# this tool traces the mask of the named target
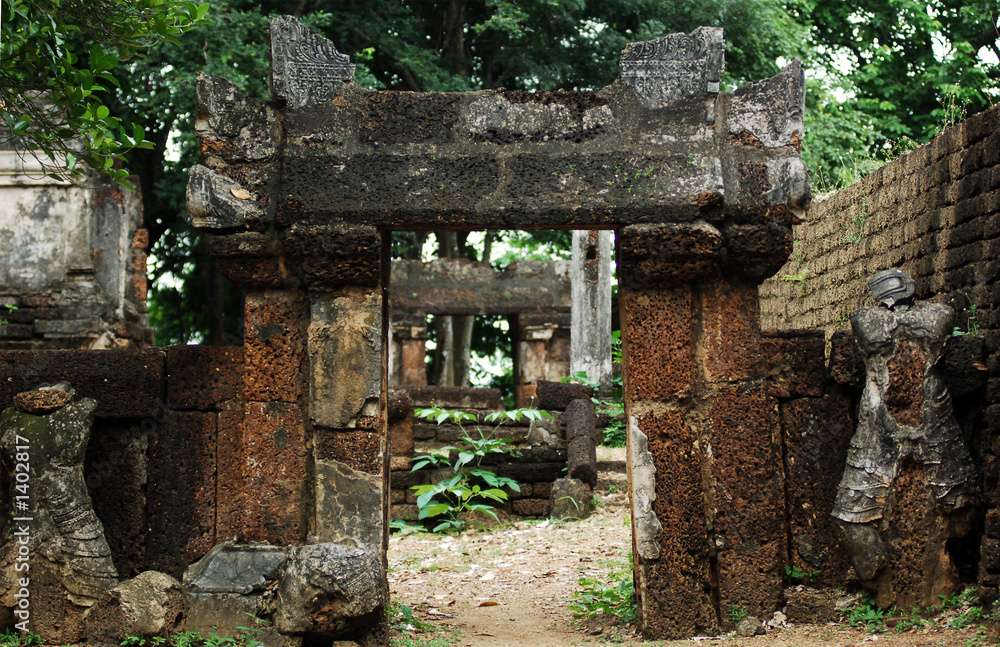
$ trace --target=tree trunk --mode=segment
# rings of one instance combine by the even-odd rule
[[[435,383],[439,386],[454,386],[454,374],[453,357],[454,339],[453,318],[449,316],[436,316],[434,321],[437,343],[437,347],[435,351],[435,364],[436,370]]]

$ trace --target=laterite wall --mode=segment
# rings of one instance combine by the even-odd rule
[[[979,572],[980,588],[987,597],[996,597],[1000,579],[1000,447],[997,443],[1000,424],[1000,190],[1000,107],[992,108],[946,131],[930,143],[907,153],[844,190],[814,200],[805,223],[794,226],[795,248],[790,260],[760,288],[762,325],[764,329],[825,329],[828,338],[837,331],[849,331],[848,316],[859,307],[874,305],[866,281],[877,270],[897,266],[915,278],[918,298],[948,303],[957,310],[957,326],[968,332],[973,311],[983,341],[984,361],[979,365],[986,378],[975,405],[956,404],[956,414],[971,427],[973,453],[982,470],[983,510],[979,518],[984,534]]]

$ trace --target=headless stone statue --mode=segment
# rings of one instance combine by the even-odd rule
[[[94,512],[85,482],[83,464],[97,404],[93,399],[77,398],[70,384],[60,383],[54,386],[17,394],[14,406],[0,413],[0,455],[15,487],[16,509],[0,549],[0,615],[14,616],[14,621],[30,620],[29,628],[40,632],[47,642],[58,644],[81,641],[84,637],[83,612],[94,604],[101,595],[117,583],[117,575],[101,523]],[[30,473],[17,466],[30,466]],[[28,605],[19,601],[28,598]]]
[[[838,526],[841,542],[851,559],[857,579],[875,591],[879,604],[907,603],[932,604],[939,601],[936,595],[956,585],[955,570],[945,549],[945,540],[963,531],[975,497],[972,459],[953,414],[951,397],[936,366],[942,356],[954,322],[954,311],[946,305],[911,301],[915,289],[911,277],[898,270],[884,270],[868,281],[873,293],[886,307],[861,308],[850,316],[856,342],[865,359],[867,377],[859,410],[858,426],[849,446],[847,461],[832,512]],[[901,565],[900,552],[910,553],[909,565]],[[902,472],[907,473],[903,483],[898,482]]]

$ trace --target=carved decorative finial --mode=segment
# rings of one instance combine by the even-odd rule
[[[885,305],[891,310],[900,309],[906,309],[910,304],[915,293],[915,281],[905,272],[898,269],[887,269],[877,273],[868,280],[869,287],[876,299]]]
[[[271,49],[271,93],[273,98],[284,100],[289,107],[297,109],[334,98],[344,83],[354,81],[355,69],[348,56],[338,51],[332,42],[310,31],[292,16],[276,16],[271,18],[270,27]]]
[[[619,66],[621,80],[633,87],[645,107],[654,108],[662,107],[679,98],[687,96],[695,96],[719,92],[719,84],[724,66],[724,50],[723,29],[714,27],[701,27],[689,34],[669,34],[653,40],[628,44],[621,56]]]

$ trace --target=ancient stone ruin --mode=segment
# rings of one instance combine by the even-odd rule
[[[119,641],[126,630],[165,636],[178,629],[235,628],[252,615],[271,620],[266,645],[299,645],[331,640],[385,641],[387,586],[385,574],[392,457],[420,391],[390,392],[389,233],[409,229],[555,228],[614,231],[617,243],[635,571],[643,632],[654,638],[688,637],[730,630],[730,604],[763,618],[786,605],[793,621],[809,621],[796,594],[785,589],[786,566],[820,572],[816,587],[866,586],[912,600],[945,589],[939,573],[896,557],[913,546],[951,561],[958,576],[996,591],[1000,560],[995,463],[987,461],[997,405],[997,294],[981,300],[988,336],[932,337],[913,324],[902,352],[881,355],[842,330],[827,343],[822,331],[761,331],[760,283],[788,265],[794,226],[810,202],[809,180],[799,156],[804,96],[802,66],[796,61],[776,77],[731,93],[721,92],[723,32],[708,27],[626,47],[615,83],[597,92],[488,91],[447,94],[371,92],[354,85],[351,61],[289,17],[272,20],[272,95],[269,103],[243,96],[224,78],[200,77],[197,126],[205,158],[190,172],[189,212],[227,273],[246,293],[244,346],[123,350],[0,350],[0,408],[4,408],[4,469],[0,471],[0,518],[5,522],[0,622],[13,625],[21,588],[6,569],[22,548],[13,542],[20,450],[6,442],[10,430],[60,427],[70,412],[80,417],[60,435],[31,435],[32,510],[46,510],[55,495],[70,497],[85,531],[33,519],[26,550],[41,561],[31,591],[33,628],[52,627],[50,642]],[[849,541],[838,540],[837,494],[858,425],[856,404],[866,383],[866,359],[873,374],[884,365],[890,377],[884,405],[905,428],[918,407],[921,424],[947,385],[960,431],[981,449],[959,457],[960,474],[974,473],[985,506],[958,505],[939,509],[920,461],[902,460],[890,515],[918,509],[944,517],[968,507],[977,521],[931,537],[933,525],[878,528],[892,569],[867,581]],[[979,217],[961,201],[997,193],[985,139],[995,128],[979,125],[958,140],[971,151],[954,164],[935,157],[940,173],[969,173],[954,194],[954,220]],[[76,557],[44,552],[40,538],[63,531],[101,565],[96,581],[74,580]],[[576,431],[564,438],[565,463],[581,481],[591,478],[586,446]],[[64,449],[74,457],[50,494],[46,457]],[[569,399],[564,416],[587,417],[579,398]],[[859,278],[900,263],[878,257]],[[915,274],[921,300],[937,293]],[[396,335],[405,372],[406,336]],[[883,309],[882,318],[910,317]]]

